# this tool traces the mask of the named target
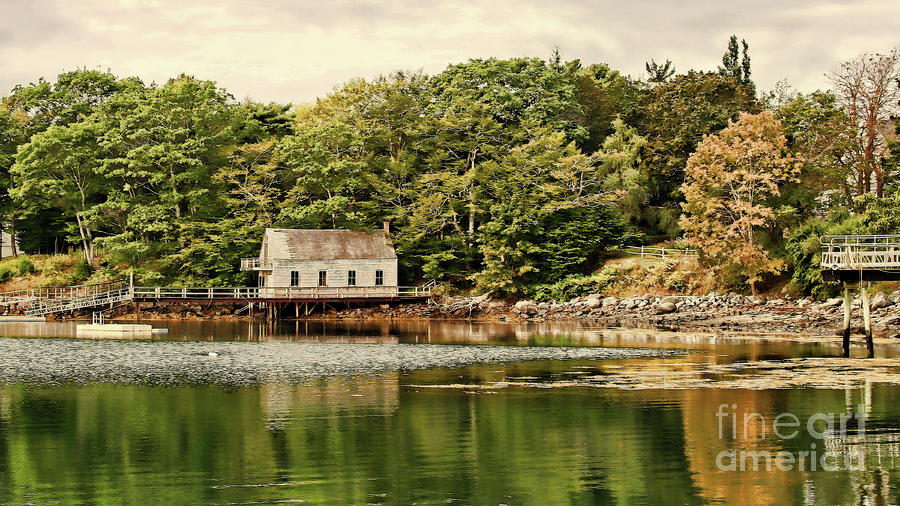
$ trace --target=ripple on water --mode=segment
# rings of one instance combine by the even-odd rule
[[[539,360],[598,360],[670,356],[673,351],[629,348],[573,347],[527,347],[405,344],[299,343],[96,341],[68,339],[26,339],[0,338],[0,383],[29,383],[46,384],[99,382],[170,385],[211,383],[237,386],[282,381],[297,382],[316,378],[365,375],[385,372]]]

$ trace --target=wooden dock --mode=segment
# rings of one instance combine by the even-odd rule
[[[843,341],[843,355],[849,358],[850,350],[850,329],[852,298],[851,290],[858,289],[860,293],[867,347],[867,357],[874,358],[874,348],[872,338],[871,312],[868,288],[872,281],[900,281],[900,235],[830,235],[819,238],[822,247],[821,270],[823,280],[842,283],[844,302]]]
[[[309,304],[362,303],[418,302],[430,299],[433,285],[417,286],[321,287],[189,287],[135,286],[129,282],[112,282],[99,284],[62,287],[45,287],[33,290],[0,293],[0,305],[15,305],[24,309],[25,316],[38,316],[94,308],[99,309],[110,308],[123,303],[139,303],[144,302],[171,301],[209,303],[244,303],[269,308],[270,315],[276,315],[280,304],[294,304],[298,316],[300,304],[304,304],[304,313],[309,315]]]

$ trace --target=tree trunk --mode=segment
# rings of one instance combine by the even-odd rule
[[[84,257],[87,262],[91,265],[93,265],[93,250],[91,242],[89,238],[89,234],[86,233],[85,227],[80,216],[80,213],[76,212],[75,214],[81,239]]]
[[[16,233],[17,235],[15,224],[15,220],[12,218],[10,228],[10,234],[11,249],[13,257],[18,257],[18,250],[16,242]]]

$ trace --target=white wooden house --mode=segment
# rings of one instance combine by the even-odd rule
[[[398,287],[398,265],[397,256],[389,238],[386,223],[384,231],[365,231],[334,229],[319,230],[266,228],[258,258],[242,259],[242,270],[257,272],[259,287],[291,287],[325,289],[330,288],[341,288],[340,293],[352,296],[355,292],[364,293],[382,290],[387,295]]]

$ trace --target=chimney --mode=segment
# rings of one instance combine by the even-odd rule
[[[385,235],[389,235],[390,233],[390,222],[388,221],[384,221],[383,223],[383,227]]]

